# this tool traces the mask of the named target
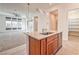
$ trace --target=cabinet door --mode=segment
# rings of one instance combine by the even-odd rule
[[[53,36],[51,36],[47,38],[47,55],[53,54],[53,38],[54,40]]]
[[[40,55],[40,40],[37,40],[31,37],[29,37],[29,54],[32,55]]]
[[[49,44],[47,44],[47,55],[53,54],[53,41]]]
[[[35,42],[34,44],[35,40],[33,38],[29,37],[29,53],[30,55],[35,54]]]
[[[40,55],[41,53],[41,47],[40,42],[42,41],[38,40],[35,40],[34,44],[35,42],[35,55]]]
[[[57,36],[59,34],[56,34],[56,35],[48,37],[47,40],[47,53],[48,55],[52,54],[56,54],[54,53],[57,51],[58,43],[57,39],[58,41]]]
[[[46,55],[47,54],[46,50],[47,52],[46,43],[46,39],[42,39],[41,42],[41,55]]]
[[[55,54],[58,48],[58,39],[56,39],[58,38],[54,39],[53,44],[53,54]]]

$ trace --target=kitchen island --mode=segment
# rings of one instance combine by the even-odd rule
[[[33,33],[28,33],[29,39],[29,55],[55,55],[58,50],[62,47],[62,32],[48,32],[44,33],[32,32]]]

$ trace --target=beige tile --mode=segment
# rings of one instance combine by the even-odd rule
[[[73,36],[69,36],[69,40],[64,41],[66,40],[63,41],[63,46],[57,53],[57,55],[79,55],[79,37]]]
[[[79,37],[71,36],[69,36],[69,40],[63,40],[62,46],[63,45],[61,49],[55,54],[58,55],[79,55]],[[10,49],[3,52],[0,52],[1,55],[28,55],[28,45],[24,44],[24,45],[19,46],[15,48]]]

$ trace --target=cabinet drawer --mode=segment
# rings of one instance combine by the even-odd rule
[[[47,38],[47,43],[51,42],[53,39],[57,38],[57,35],[54,35]]]
[[[47,48],[51,48],[51,47],[59,45],[57,44],[57,42],[58,44],[57,39],[56,39],[50,43],[47,44]]]
[[[47,48],[47,54],[52,54],[53,52],[53,45],[49,45]]]
[[[47,54],[53,54],[57,51],[57,47],[58,46],[57,42],[58,44],[57,39],[53,39],[52,41],[47,44]]]
[[[57,50],[57,45],[53,46],[53,54],[55,54]]]
[[[56,38],[53,43],[53,46],[57,46],[58,44],[58,40]]]
[[[47,42],[47,46],[52,45],[54,41],[52,40],[49,42]]]
[[[53,54],[53,49],[51,48],[47,50],[47,54],[49,55]]]
[[[47,42],[47,46],[54,43],[56,44],[58,44],[54,42],[57,42],[58,39],[56,37],[55,39],[51,39],[53,40]]]
[[[58,41],[56,39],[55,42],[53,44],[53,54],[55,54],[58,48]]]

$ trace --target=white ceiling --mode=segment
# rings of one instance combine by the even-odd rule
[[[11,13],[9,12],[15,12],[15,9],[17,13],[22,14],[26,14],[28,9],[28,7],[27,3],[0,3],[0,11],[7,12]],[[29,6],[30,11],[36,11],[37,8],[44,9],[42,10],[47,10],[47,9],[52,7],[53,6],[57,4],[55,3],[50,3],[52,4],[46,3],[31,3]]]

